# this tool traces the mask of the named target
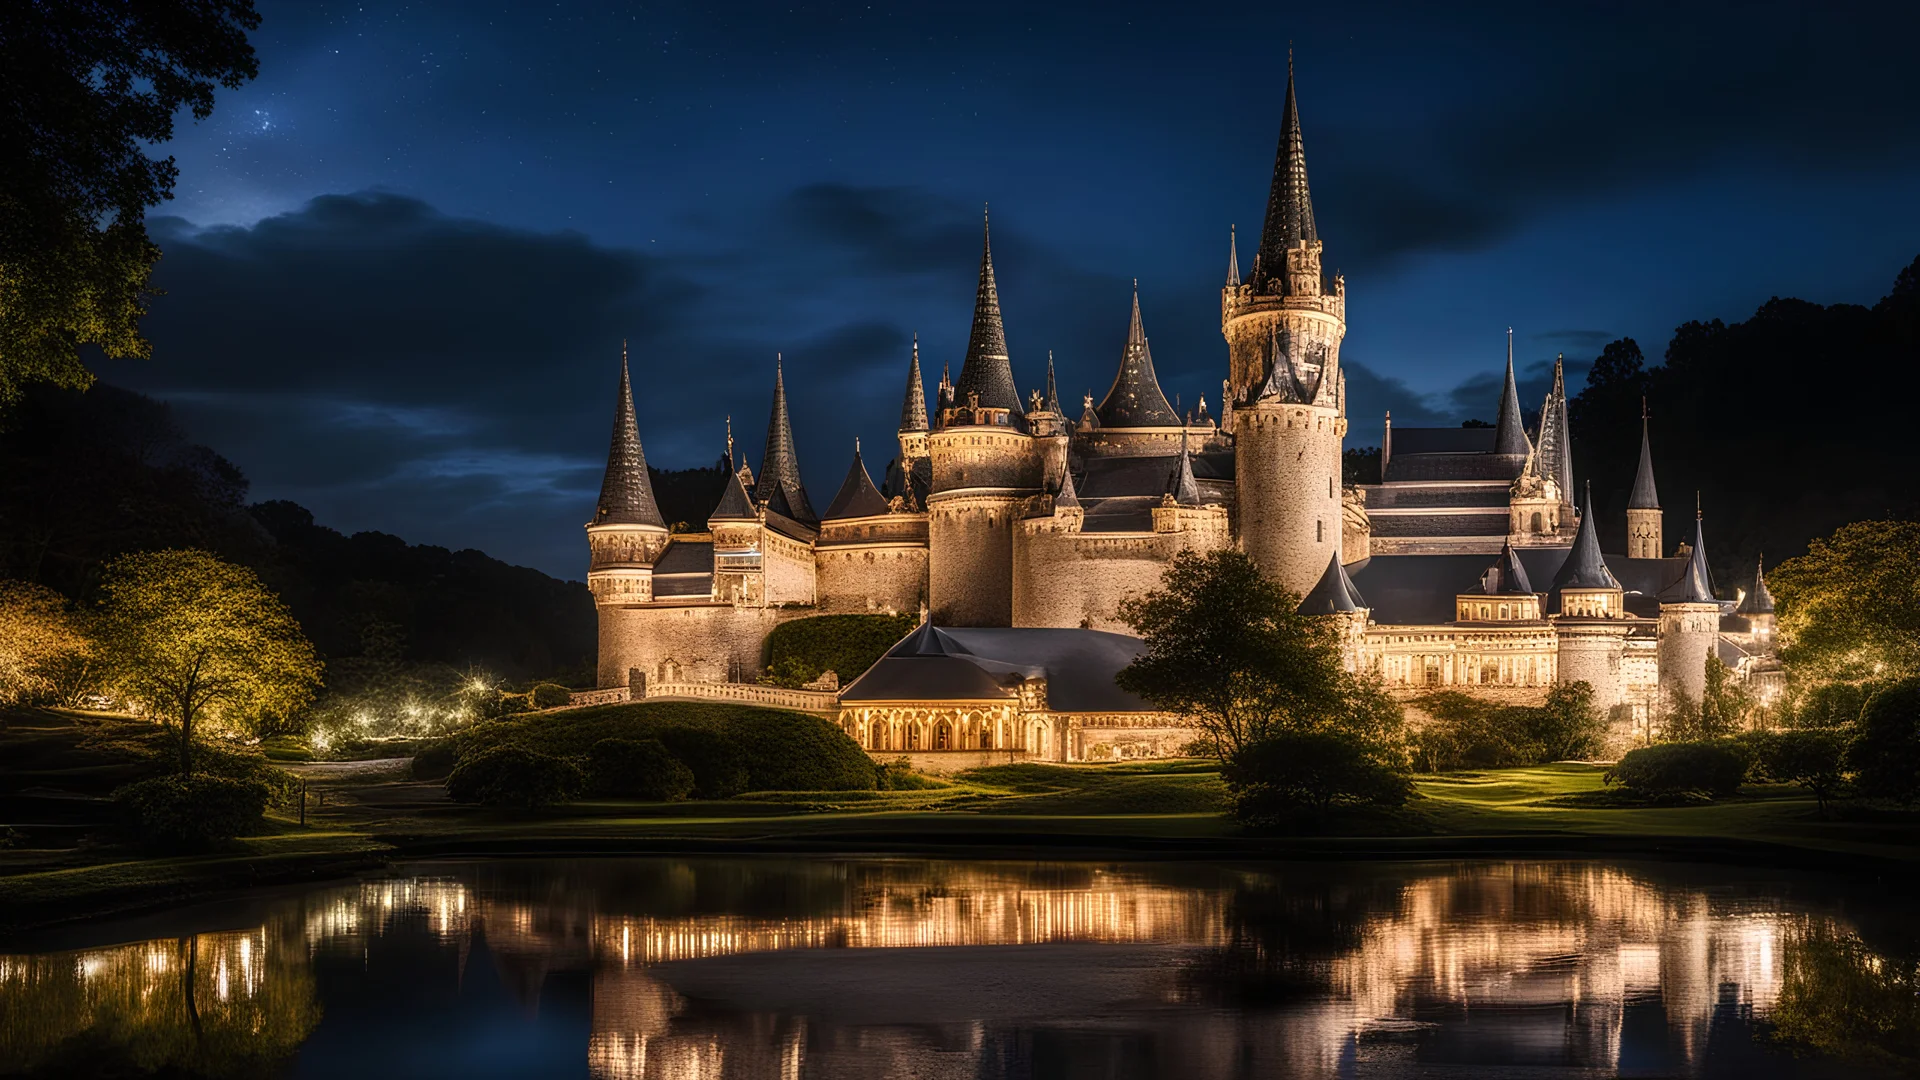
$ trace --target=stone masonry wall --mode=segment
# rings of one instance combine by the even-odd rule
[[[649,682],[726,681],[731,671],[748,677],[759,669],[766,635],[781,622],[818,613],[814,608],[760,608],[715,604],[651,607],[600,607],[598,685],[602,687],[628,685],[629,669],[640,668]]]
[[[816,578],[819,590],[818,610],[822,613],[856,613],[883,612],[916,614],[926,594],[929,550],[923,545],[890,545],[878,544],[819,548],[816,554]]]
[[[954,626],[1006,627],[1012,625],[1012,551],[1016,509],[1023,500],[1014,496],[956,495],[931,497],[928,575],[929,605],[935,624]]]
[[[1239,506],[1238,525],[1243,549],[1270,577],[1300,596],[1310,591],[1342,544],[1344,520],[1340,490],[1341,448],[1345,424],[1332,409],[1299,405],[1265,406],[1236,409],[1236,493]]]

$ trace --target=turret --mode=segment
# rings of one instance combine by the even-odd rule
[[[775,384],[761,471],[754,495],[757,503],[805,525],[816,526],[818,520],[802,483],[784,386],[783,367],[777,357]]]
[[[1228,401],[1222,403],[1235,437],[1236,494],[1241,545],[1266,574],[1294,593],[1305,594],[1319,580],[1328,561],[1341,554],[1343,518],[1340,490],[1341,448],[1346,426],[1340,385],[1339,348],[1344,335],[1344,283],[1336,276],[1329,290],[1322,271],[1322,246],[1312,208],[1297,97],[1290,63],[1281,131],[1261,243],[1248,281],[1228,284],[1222,294],[1222,330],[1229,347]]]
[[[1473,589],[1456,596],[1457,620],[1463,622],[1518,621],[1537,620],[1541,618],[1540,598],[1534,591],[1528,575],[1511,543],[1504,545],[1496,562],[1484,571]]]
[[[1663,550],[1662,518],[1651,458],[1647,408],[1643,398],[1643,429],[1638,468],[1628,502],[1628,558],[1659,559]]]
[[[927,456],[926,445],[929,423],[921,370],[917,334],[914,334],[911,357],[898,434],[902,460],[910,462]]]
[[[1513,332],[1510,327],[1507,332],[1507,353],[1505,379],[1497,419],[1493,453],[1523,460],[1532,453],[1532,446],[1525,433],[1522,420],[1513,360]]]
[[[616,408],[607,465],[593,520],[586,526],[590,547],[589,586],[597,605],[602,607],[651,601],[653,566],[669,544],[668,530],[653,495],[634,408],[626,347],[623,342]]]
[[[1680,579],[1661,596],[1658,652],[1660,688],[1670,707],[1699,706],[1705,687],[1705,665],[1717,642],[1721,609],[1714,592],[1706,559],[1702,517],[1697,508],[1695,533],[1689,558]]]
[[[1341,630],[1343,663],[1349,671],[1356,670],[1369,614],[1368,606],[1337,557],[1332,557],[1313,587],[1305,596],[1297,609],[1299,614],[1335,619]]]
[[[1578,529],[1568,556],[1553,580],[1552,590],[1558,597],[1558,615],[1580,618],[1624,618],[1623,588],[1606,563],[1601,553],[1591,507],[1590,485],[1583,497],[1583,507]]]
[[[1605,716],[1623,701],[1625,686],[1623,666],[1627,637],[1632,627],[1624,609],[1624,591],[1600,553],[1589,490],[1584,496],[1584,510],[1568,556],[1555,576],[1550,590],[1557,601],[1557,612],[1552,619],[1557,647],[1554,659],[1554,679],[1562,684],[1586,681],[1593,690],[1593,705]]]
[[[1176,428],[1182,426],[1181,420],[1167,400],[1158,382],[1141,315],[1137,280],[1134,288],[1129,326],[1120,364],[1113,385],[1096,411],[1102,429],[1131,428]]]
[[[1774,601],[1765,582],[1763,553],[1756,560],[1754,585],[1741,599],[1734,613],[1747,619],[1755,640],[1766,650],[1770,645],[1775,623]]]

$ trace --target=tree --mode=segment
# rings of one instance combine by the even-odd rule
[[[1181,552],[1169,567],[1158,590],[1123,602],[1119,614],[1145,641],[1146,651],[1118,674],[1118,684],[1162,709],[1191,717],[1211,739],[1224,762],[1249,745],[1279,731],[1304,732],[1335,726],[1347,711],[1350,682],[1343,668],[1337,630],[1328,620],[1297,614],[1299,599],[1263,575],[1248,555],[1225,549],[1205,554]]]
[[[1848,753],[1848,763],[1854,772],[1856,785],[1862,795],[1890,799],[1905,804],[1920,799],[1920,677],[1910,677],[1878,691],[1863,709],[1856,735]]]
[[[192,771],[192,742],[198,725],[209,720],[235,729],[298,713],[310,703],[321,679],[321,664],[286,606],[252,572],[197,550],[170,550],[124,556],[108,565],[103,583],[102,641],[121,691],[150,714],[179,725],[181,770]]]
[[[1845,733],[1829,728],[1808,728],[1771,733],[1762,742],[1762,764],[1767,774],[1778,781],[1800,784],[1815,795],[1820,816],[1826,816],[1829,801],[1843,783],[1848,744]]]
[[[260,25],[252,0],[161,0],[133,5],[90,0],[0,4],[0,203],[0,406],[11,403],[23,382],[40,380],[81,387],[92,381],[77,356],[80,345],[95,345],[114,357],[149,355],[150,347],[138,334],[150,270],[160,254],[144,230],[145,211],[170,198],[177,173],[173,160],[147,158],[142,146],[166,142],[182,106],[200,121],[212,114],[215,85],[235,89],[258,72],[246,33]]]
[[[23,582],[0,579],[0,705],[56,697],[63,674],[73,665],[84,662],[93,652],[92,643],[83,630],[79,616],[70,610],[65,599],[48,588]]]
[[[1548,690],[1544,704],[1540,708],[1528,710],[1530,740],[1537,745],[1538,761],[1556,761],[1587,758],[1600,751],[1606,730],[1605,718],[1593,707],[1593,688],[1586,680],[1569,683],[1556,683]]]
[[[1783,660],[1800,676],[1821,680],[1863,681],[1887,673],[1920,672],[1920,521],[1876,520],[1846,524],[1829,537],[1812,541],[1808,555],[1785,561],[1768,573],[1768,583],[1775,598]]]

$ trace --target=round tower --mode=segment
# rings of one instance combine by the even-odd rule
[[[1706,661],[1713,653],[1719,632],[1720,606],[1714,596],[1704,550],[1702,523],[1697,511],[1695,536],[1686,571],[1660,604],[1658,648],[1659,687],[1670,704],[1686,702],[1697,708],[1705,691]]]
[[[603,644],[621,639],[621,622],[632,606],[653,601],[653,568],[668,546],[670,536],[652,493],[634,410],[625,344],[607,467],[593,520],[586,527],[590,550],[588,584],[596,605],[602,648],[598,683],[602,686],[625,685],[627,674],[617,650],[606,649]]]
[[[1228,344],[1240,545],[1264,572],[1295,594],[1306,595],[1318,581],[1330,559],[1341,555],[1344,520],[1341,495],[1342,446],[1346,425],[1338,349],[1344,336],[1344,280],[1336,276],[1328,290],[1310,197],[1295,90],[1290,66],[1282,130],[1261,244],[1247,282],[1241,282],[1234,251],[1222,300],[1222,330]]]

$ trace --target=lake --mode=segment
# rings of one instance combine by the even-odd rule
[[[1886,1019],[1913,1015],[1913,911],[1891,889],[1781,871],[1599,861],[1334,862],[1254,865],[772,858],[422,861],[385,876],[294,890],[34,938],[31,950],[0,954],[0,1073],[337,1077],[854,1078],[1580,1076],[1872,1077],[1916,1037]],[[1809,1046],[1849,1047],[1844,1062]]]

